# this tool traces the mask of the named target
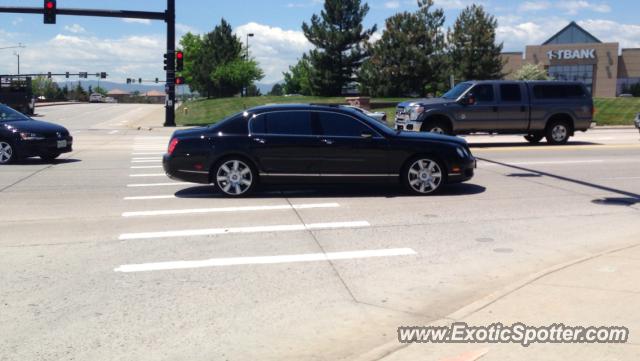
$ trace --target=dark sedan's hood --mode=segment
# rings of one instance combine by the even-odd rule
[[[433,133],[425,132],[417,132],[401,131],[397,133],[397,137],[403,139],[409,139],[418,141],[421,140],[437,141],[444,142],[452,143],[464,146],[468,145],[467,144],[466,140],[462,138],[454,136],[442,135]]]
[[[61,133],[61,135],[69,135],[67,129],[59,125],[47,122],[34,120],[22,120],[18,121],[12,121],[1,123],[6,127],[17,131],[24,132],[28,132],[44,134],[50,134]]]

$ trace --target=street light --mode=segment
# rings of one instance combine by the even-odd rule
[[[256,35],[253,33],[248,33],[246,39],[246,60],[249,60],[249,37],[253,37]]]
[[[17,58],[17,75],[20,75],[20,54],[18,52],[14,52],[14,54]]]

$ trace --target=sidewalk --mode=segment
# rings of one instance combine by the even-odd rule
[[[439,326],[462,321],[473,326],[487,326],[498,321],[507,326],[519,322],[532,326],[546,326],[555,323],[563,323],[569,326],[624,326],[630,329],[628,344],[534,344],[526,348],[516,344],[431,344],[389,345],[367,355],[361,359],[392,361],[419,360],[432,361],[496,361],[601,360],[605,361],[640,360],[640,244],[629,248],[602,254],[550,270],[537,275],[496,295],[491,296],[474,303],[435,323]]]

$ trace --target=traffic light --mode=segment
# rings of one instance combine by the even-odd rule
[[[102,79],[106,79],[107,77],[107,73],[105,72],[101,72],[100,74],[100,78]]]
[[[178,72],[182,72],[184,68],[184,53],[181,51],[177,51],[176,54],[176,71]]]
[[[168,61],[169,57],[168,54],[165,53],[164,56],[164,69],[165,71],[168,70],[168,66],[169,62]]]
[[[184,85],[185,83],[185,78],[183,77],[176,77],[175,80],[175,85]]]
[[[50,79],[52,78],[52,73],[50,72],[47,73],[47,78]]]
[[[66,71],[65,76],[67,79],[70,77],[70,73],[68,72],[67,73]]]
[[[143,83],[142,82],[142,78],[139,78],[138,81],[139,84]]]
[[[159,83],[159,78],[155,78],[155,83]]]
[[[57,7],[56,0],[45,0],[44,3],[44,23],[47,24],[56,24],[56,17]]]
[[[131,78],[127,78],[126,80],[127,84],[131,84],[132,83],[132,79]]]

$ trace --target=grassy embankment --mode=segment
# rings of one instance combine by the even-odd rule
[[[211,124],[223,119],[228,116],[249,108],[261,105],[279,103],[344,103],[344,97],[331,98],[298,96],[286,97],[262,96],[264,97],[230,98],[200,100],[186,103],[177,111],[177,124],[182,125],[200,125]],[[595,119],[599,125],[632,125],[635,114],[640,113],[640,98],[615,98],[611,99],[596,99],[595,102],[597,111]],[[383,98],[379,99],[372,99],[372,103],[396,103],[405,99],[393,98]],[[385,111],[390,122],[393,122],[395,107],[390,107],[375,109],[377,111]],[[188,107],[188,114],[183,110]]]

